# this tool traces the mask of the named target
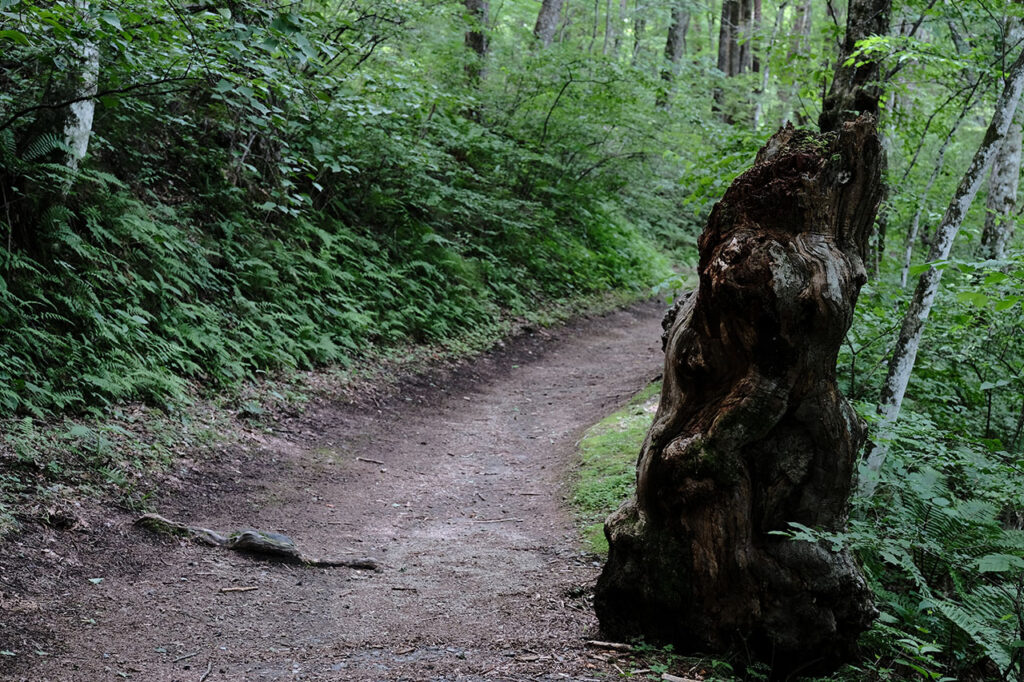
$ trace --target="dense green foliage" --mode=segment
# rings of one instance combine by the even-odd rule
[[[7,417],[0,494],[39,480],[44,501],[64,481],[124,486],[169,454],[168,438],[129,434],[123,405],[138,401],[173,407],[192,395],[236,388],[277,369],[348,365],[373,349],[421,342],[473,348],[501,333],[503,320],[559,299],[579,300],[612,289],[642,292],[694,257],[694,237],[709,208],[779,123],[814,124],[835,61],[844,3],[767,0],[748,42],[760,67],[727,79],[716,67],[720,4],[681,1],[690,18],[684,58],[673,65],[663,55],[672,6],[669,2],[567,4],[553,45],[543,48],[531,34],[539,2],[494,2],[486,27],[472,21],[461,4],[361,0],[138,2],[0,0],[0,417]],[[986,213],[979,195],[956,242],[926,334],[877,494],[855,501],[850,533],[835,537],[796,527],[799,538],[851,543],[865,564],[883,616],[865,639],[865,662],[850,679],[1021,679],[1024,660],[1024,291],[1020,229],[1002,261],[983,260],[977,249]],[[893,31],[861,46],[882,62],[889,193],[874,241],[875,258],[839,366],[840,384],[872,421],[895,336],[933,231],[987,125],[1004,69],[1020,50],[1012,28],[1020,3],[895,1]],[[643,421],[634,411],[592,433],[578,500],[590,524],[627,490]],[[87,156],[70,165],[68,104],[81,98],[90,45],[98,51],[96,109]],[[906,236],[916,222],[910,285],[900,286]],[[482,57],[465,47],[464,33],[485,28],[490,50]],[[90,425],[59,421],[43,436],[36,420],[92,413]]]
[[[652,236],[679,231],[681,191],[651,152],[658,141],[648,132],[668,117],[648,105],[646,122],[636,119],[642,84],[609,63],[571,64],[566,54],[514,54],[523,37],[510,27],[495,33],[494,50],[508,52],[509,71],[494,70],[479,89],[464,81],[463,16],[453,7],[420,8],[405,3],[203,4],[182,9],[170,3],[131,3],[86,16],[69,3],[6,2],[0,94],[0,186],[4,191],[2,316],[5,333],[0,339],[0,411],[41,415],[139,398],[158,402],[182,396],[189,385],[228,386],[267,369],[347,362],[370,345],[462,339],[542,300],[645,285],[667,276],[667,260],[651,247]],[[77,173],[58,162],[66,143],[38,106],[51,104],[60,71],[74,60],[73,46],[88,39],[100,48],[99,101],[89,154]],[[571,73],[579,82],[555,103],[557,73]],[[631,125],[609,130],[608,122],[631,120]]]

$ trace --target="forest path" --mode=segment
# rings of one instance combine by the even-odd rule
[[[446,375],[427,375],[408,382],[380,407],[320,405],[269,435],[261,447],[228,447],[214,463],[196,464],[179,491],[161,500],[154,509],[175,520],[220,529],[252,527],[289,533],[306,553],[323,558],[373,556],[384,564],[382,572],[300,567],[163,538],[131,526],[128,514],[88,531],[26,536],[20,549],[22,570],[35,564],[36,574],[19,578],[20,596],[10,597],[11,572],[0,572],[9,607],[36,612],[11,618],[26,625],[22,636],[49,648],[48,655],[0,659],[0,679],[49,680],[355,680],[584,680],[611,670],[585,653],[585,641],[598,635],[587,595],[598,570],[592,558],[581,553],[578,534],[565,501],[570,492],[575,445],[584,429],[625,401],[660,371],[660,307],[649,303],[545,332],[524,335]]]

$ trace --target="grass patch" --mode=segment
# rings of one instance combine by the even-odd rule
[[[591,427],[581,440],[579,445],[581,464],[573,498],[586,547],[597,554],[607,554],[608,548],[603,532],[603,520],[620,505],[634,490],[636,460],[645,435],[651,423],[661,387],[660,381],[651,384],[634,396],[628,404]]]

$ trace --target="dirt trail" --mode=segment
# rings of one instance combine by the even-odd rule
[[[0,634],[0,646],[20,646],[17,656],[0,657],[0,679],[37,680],[475,680],[589,679],[606,670],[584,652],[584,642],[598,633],[587,598],[598,568],[580,549],[578,535],[565,504],[576,442],[583,430],[639,389],[659,371],[660,307],[643,306],[524,337],[451,373],[412,380],[381,407],[321,406],[269,436],[263,448],[235,448],[189,476],[185,489],[154,506],[173,519],[223,529],[249,526],[288,533],[309,553],[323,557],[372,556],[384,563],[382,572],[299,567],[157,537],[132,527],[130,516],[116,516],[85,531],[30,534],[0,562],[0,622],[19,625],[21,632]],[[221,592],[229,586],[256,590]],[[25,652],[36,645],[48,655]]]

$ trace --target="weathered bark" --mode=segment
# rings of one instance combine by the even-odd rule
[[[534,30],[534,34],[544,47],[550,46],[556,32],[561,12],[562,4],[562,0],[543,0],[538,15]]]
[[[730,652],[772,662],[775,672],[826,670],[851,654],[857,637],[875,616],[870,594],[860,571],[849,553],[773,535],[793,522],[838,532],[844,528],[856,457],[865,429],[836,386],[836,358],[866,276],[863,260],[882,189],[880,166],[882,150],[873,117],[864,117],[822,137],[785,127],[762,149],[753,168],[740,176],[713,210],[700,241],[699,287],[683,304],[669,330],[661,402],[638,461],[637,492],[605,524],[610,553],[596,590],[595,606],[605,633],[618,639],[636,635],[676,645],[681,651]]]
[[[986,217],[979,252],[980,257],[987,259],[1005,259],[1007,245],[1014,234],[1014,221],[1011,213],[1016,203],[1021,163],[1022,139],[1024,132],[1021,122],[1022,116],[1018,106],[1016,119],[1011,125],[996,154],[989,179],[986,203]]]
[[[659,92],[656,103],[660,107],[667,106],[672,82],[674,81],[678,66],[686,49],[686,35],[690,21],[690,14],[681,3],[677,2],[673,7],[672,14],[672,22],[668,30],[664,54],[666,62],[661,73],[662,80],[666,83],[664,89]]]
[[[909,307],[904,317],[898,339],[889,362],[887,377],[881,394],[878,412],[880,416],[875,437],[867,455],[868,475],[861,479],[860,492],[866,496],[872,495],[877,486],[877,473],[884,462],[914,365],[925,326],[941,281],[942,271],[933,265],[920,276]],[[1012,122],[1024,87],[1024,50],[1010,68],[1004,89],[996,103],[992,119],[981,144],[963,177],[937,229],[927,260],[931,263],[948,258],[955,238],[984,178],[985,174]]]
[[[857,60],[847,66],[845,62],[856,52],[856,43],[872,36],[884,36],[888,31],[892,0],[859,0],[849,5],[845,38],[835,74],[829,91],[823,102],[823,110],[819,117],[819,128],[825,132],[838,129],[842,122],[854,119],[863,113],[877,114],[881,89],[879,83],[880,66],[876,60]]]

